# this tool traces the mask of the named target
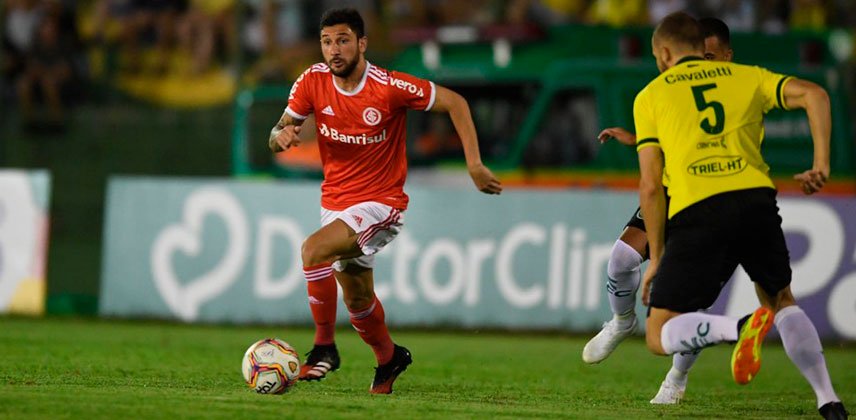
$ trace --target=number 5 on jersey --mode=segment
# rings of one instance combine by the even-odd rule
[[[714,82],[709,84],[699,85],[691,87],[697,109],[702,112],[708,108],[713,108],[715,124],[711,124],[709,116],[700,123],[700,128],[705,132],[709,134],[719,134],[723,132],[725,119],[724,108],[721,102],[715,101],[707,101],[703,92],[718,87]]]

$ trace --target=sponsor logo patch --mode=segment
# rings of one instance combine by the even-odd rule
[[[365,133],[356,135],[352,135],[341,133],[336,129],[331,127],[328,127],[326,123],[322,123],[319,129],[320,134],[332,140],[343,143],[363,145],[384,142],[387,138],[387,133],[385,129],[380,133],[376,134],[373,136],[369,136]]]
[[[426,96],[423,89],[408,81],[401,79],[396,78],[392,77],[394,78],[390,78],[390,84],[395,87],[402,90],[414,95],[421,97]]]
[[[740,156],[711,156],[691,163],[687,168],[688,174],[697,176],[710,177],[730,176],[741,172],[746,168],[747,164],[744,158]]]

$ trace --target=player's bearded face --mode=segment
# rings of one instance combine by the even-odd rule
[[[326,63],[335,76],[345,78],[351,75],[358,64],[360,59],[361,49],[361,43],[354,32],[347,25],[342,24],[324,28],[321,33],[321,39],[322,53]]]
[[[350,59],[339,56],[338,57],[334,57],[327,60],[327,64],[330,68],[332,73],[336,76],[344,78],[350,76],[356,67],[359,61],[359,57],[355,56]]]

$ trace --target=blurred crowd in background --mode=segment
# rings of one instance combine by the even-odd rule
[[[366,21],[372,54],[392,56],[403,47],[391,36],[397,29],[459,25],[536,25],[542,27],[570,23],[624,27],[653,25],[673,10],[686,10],[699,16],[719,16],[735,31],[756,31],[778,33],[793,30],[823,30],[833,27],[856,28],[856,2],[847,0],[454,0],[174,0],[6,0],[2,3],[2,99],[4,106],[15,103],[26,126],[41,130],[61,130],[68,105],[87,100],[89,81],[118,76],[128,91],[137,91],[143,96],[159,92],[168,99],[174,89],[182,105],[192,105],[194,84],[201,96],[230,99],[236,86],[293,80],[306,66],[318,60],[317,23],[322,12],[330,7],[352,6],[361,11]]]

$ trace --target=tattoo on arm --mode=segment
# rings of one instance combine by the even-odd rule
[[[275,128],[280,130],[289,125],[300,126],[304,123],[304,120],[295,119],[295,118],[285,113],[280,117],[280,118],[275,126]]]

